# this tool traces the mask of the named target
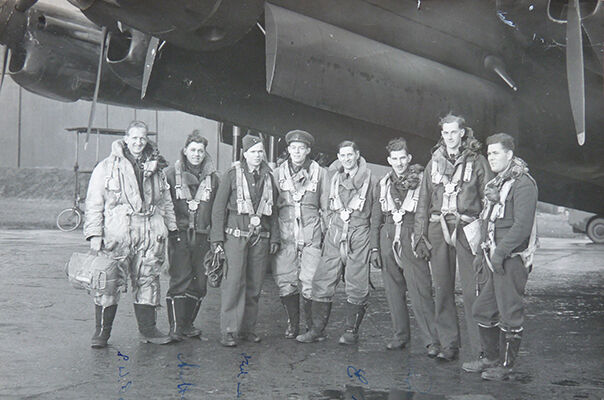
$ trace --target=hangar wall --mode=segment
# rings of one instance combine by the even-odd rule
[[[0,94],[0,167],[72,169],[75,159],[75,133],[66,132],[65,128],[87,126],[91,103],[83,101],[72,103],[65,103],[45,98],[26,91],[7,77]],[[231,146],[219,143],[218,122],[176,111],[152,111],[97,104],[94,126],[106,128],[124,129],[132,119],[138,119],[147,123],[151,131],[158,132],[158,141],[161,152],[170,162],[174,162],[187,134],[198,128],[209,141],[208,151],[218,162],[219,169],[224,170],[230,165]],[[80,135],[79,162],[81,170],[91,169],[95,164],[97,152],[97,141],[95,135],[90,136],[88,148],[84,150],[84,135]],[[100,136],[98,151],[100,160],[109,154],[112,141],[117,137]]]

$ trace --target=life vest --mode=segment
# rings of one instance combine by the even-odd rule
[[[298,191],[296,188],[292,178],[289,166],[289,159],[280,165],[277,169],[277,175],[280,188],[283,192],[287,192],[294,203],[301,201],[306,192],[317,192],[318,184],[320,173],[320,166],[314,161],[312,161],[309,168],[310,178]]]
[[[438,172],[438,164],[437,160],[433,159],[432,164],[431,178],[434,185],[442,184],[444,188],[441,207],[441,214],[432,220],[440,222],[444,240],[449,246],[456,247],[457,234],[457,230],[460,220],[469,223],[473,222],[475,218],[459,214],[457,204],[457,198],[461,188],[462,182],[470,182],[473,170],[473,160],[466,160],[455,165],[455,170],[451,177]],[[452,215],[456,217],[455,225],[452,233],[450,233],[446,220],[446,215]]]
[[[507,180],[503,183],[499,192],[500,202],[494,202],[485,197],[485,206],[481,214],[480,218],[487,221],[487,237],[486,241],[482,246],[485,251],[488,249],[489,253],[488,261],[492,257],[496,249],[495,234],[495,220],[504,218],[505,212],[505,206],[506,200],[516,180],[512,178]],[[537,234],[536,212],[535,215],[527,248],[523,251],[510,254],[510,257],[520,256],[526,268],[530,270],[533,264],[534,254],[539,245]],[[493,178],[487,185],[495,181]]]
[[[249,189],[248,183],[240,163],[235,163],[236,183],[237,209],[238,214],[244,215],[259,216],[263,215],[268,216],[272,215],[273,198],[272,191],[272,182],[269,176],[265,178],[260,201],[257,210],[254,210],[254,208]]]
[[[340,239],[340,257],[343,264],[345,265],[348,254],[348,238],[349,224],[353,211],[362,211],[366,200],[371,177],[371,171],[367,169],[367,175],[360,190],[357,190],[345,207],[339,194],[340,178],[340,173],[336,172],[331,179],[330,196],[330,208],[331,210],[339,213],[339,216],[343,223]]]
[[[381,205],[382,212],[387,213],[391,213],[393,214],[398,212],[403,215],[408,212],[415,212],[416,210],[419,197],[419,185],[416,189],[408,190],[405,198],[400,209],[396,208],[396,204],[392,196],[391,191],[392,181],[390,172],[379,181],[380,189],[380,196],[379,200]],[[423,172],[419,177],[420,181],[422,180]]]
[[[431,173],[432,183],[435,185],[443,184],[444,188],[442,205],[441,206],[441,214],[458,214],[457,201],[457,197],[461,189],[461,183],[470,181],[472,176],[473,168],[473,160],[467,160],[456,165],[454,173],[450,178],[446,175],[439,173],[437,166],[437,161],[433,159],[432,162],[432,169]]]
[[[182,173],[183,169],[181,160],[177,160],[175,163],[175,186],[176,198],[186,200],[189,205],[189,210],[196,211],[199,204],[202,200],[206,202],[210,200],[212,192],[211,174],[208,174],[200,183],[194,197],[191,194],[189,186],[182,183]],[[191,201],[196,203],[192,209],[191,205]]]
[[[210,200],[212,192],[212,187],[211,174],[208,174],[200,183],[194,197],[192,195],[188,184],[183,184],[182,174],[183,172],[183,168],[181,160],[177,160],[174,165],[175,169],[175,189],[176,199],[181,200],[186,200],[188,206],[189,216],[189,232],[191,233],[190,240],[195,238],[195,233],[196,217],[199,207],[199,205],[202,201],[207,202]]]
[[[318,187],[318,183],[320,172],[320,166],[314,161],[312,161],[309,168],[310,177],[307,181],[301,188],[297,189],[290,172],[289,163],[287,159],[277,170],[277,174],[280,188],[284,193],[288,193],[289,198],[294,207],[294,238],[299,249],[303,248],[305,244],[304,232],[302,224],[302,217],[301,202],[304,196],[308,192],[316,193]]]
[[[403,268],[401,257],[402,252],[401,237],[402,224],[404,215],[408,212],[415,212],[416,210],[419,196],[419,185],[416,189],[408,190],[404,200],[400,208],[397,208],[391,193],[391,188],[392,184],[391,173],[387,173],[379,182],[380,188],[380,197],[379,199],[382,212],[391,214],[395,225],[395,233],[392,245],[393,254],[396,262],[399,267]],[[420,182],[423,176],[423,172],[419,177]]]
[[[346,206],[344,206],[339,193],[340,177],[340,173],[335,173],[331,179],[330,196],[329,195],[330,203],[330,209],[340,213],[340,216],[344,222],[348,222],[353,211],[361,211],[363,208],[365,203],[368,190],[370,183],[371,171],[367,169],[367,175],[361,188],[355,193]]]

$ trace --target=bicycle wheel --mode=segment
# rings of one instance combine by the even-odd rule
[[[62,231],[67,232],[72,231],[78,228],[82,221],[82,214],[80,210],[76,208],[68,208],[63,210],[58,214],[56,222],[57,227]]]

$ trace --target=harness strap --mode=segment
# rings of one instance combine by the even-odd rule
[[[393,254],[397,265],[401,268],[403,267],[401,258],[402,250],[401,240],[400,240],[402,224],[402,220],[395,223],[395,232],[394,239],[392,245]]]
[[[306,243],[303,230],[302,217],[301,202],[307,191],[316,192],[318,184],[319,167],[317,163],[313,161],[310,165],[310,178],[300,190],[296,190],[295,184],[291,175],[289,168],[289,159],[279,167],[280,186],[282,190],[287,191],[294,207],[294,212],[295,216],[294,221],[294,237],[299,253]]]

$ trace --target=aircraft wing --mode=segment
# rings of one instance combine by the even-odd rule
[[[295,128],[307,129],[317,137],[319,150],[330,151],[344,138],[356,140],[368,161],[384,163],[383,145],[392,137],[405,136],[417,160],[424,163],[439,135],[437,119],[450,111],[464,115],[480,140],[500,130],[514,135],[518,143],[518,155],[527,161],[540,186],[540,200],[599,213],[604,212],[604,205],[597,201],[604,191],[604,136],[604,101],[602,73],[602,42],[597,38],[604,23],[603,2],[581,2],[572,30],[582,29],[583,61],[571,63],[572,75],[567,70],[568,11],[573,5],[561,6],[563,2],[510,0],[365,0],[235,0],[227,2],[208,0],[69,0],[80,9],[39,1],[0,0],[0,41],[12,51],[8,71],[20,85],[42,95],[66,101],[93,98],[96,67],[102,40],[101,27],[108,29],[98,101],[141,107],[176,109],[277,136]],[[584,107],[585,146],[578,146],[572,102],[577,100],[575,87],[585,90],[578,104]],[[584,66],[582,85],[576,78],[579,64]]]

